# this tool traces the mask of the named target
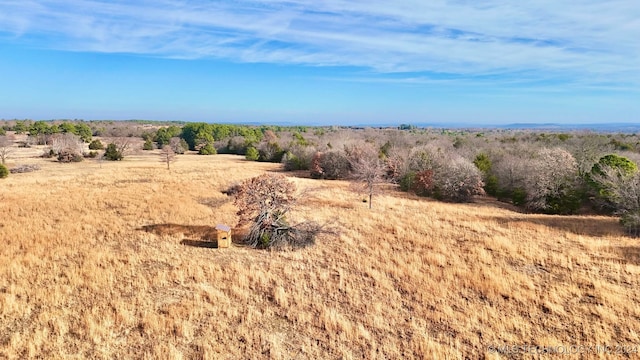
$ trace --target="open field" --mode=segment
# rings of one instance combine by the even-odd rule
[[[238,156],[224,155],[208,156],[182,155],[168,172],[153,151],[117,162],[60,164],[49,160],[16,156],[12,162],[41,164],[41,171],[11,175],[0,183],[0,357],[13,359],[34,357],[51,358],[236,359],[297,359],[500,358],[486,350],[490,345],[640,345],[640,242],[624,236],[616,218],[596,216],[554,216],[521,214],[484,198],[473,204],[448,204],[415,197],[389,189],[375,198],[372,211],[344,182],[291,178],[301,189],[315,188],[301,204],[300,214],[321,221],[337,221],[340,237],[319,239],[315,247],[295,251],[271,252],[237,246],[227,249],[204,247],[216,223],[236,224],[234,204],[221,191],[233,183],[280,167],[276,164],[249,162]]]

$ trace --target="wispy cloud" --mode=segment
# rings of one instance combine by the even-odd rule
[[[460,78],[500,76],[517,78],[524,74],[534,82],[550,79],[594,86],[605,83],[609,86],[637,87],[640,82],[640,2],[624,0],[538,0],[534,2],[498,0],[473,1],[461,0],[438,1],[410,0],[383,1],[345,0],[267,0],[263,1],[147,0],[4,0],[0,5],[0,32],[17,41],[25,41],[37,46],[73,51],[118,52],[177,58],[221,58],[241,62],[261,62],[326,66],[355,66],[381,73],[401,72],[447,74]]]

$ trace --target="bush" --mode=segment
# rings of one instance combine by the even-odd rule
[[[259,161],[270,162],[274,162],[278,163],[282,161],[283,156],[285,152],[281,149],[280,145],[276,142],[271,142],[267,143],[263,142],[260,143],[258,148],[259,154]]]
[[[625,157],[613,154],[609,154],[604,156],[599,159],[598,163],[594,164],[592,168],[591,173],[595,175],[601,175],[604,173],[602,168],[607,167],[612,168],[620,170],[622,174],[627,175],[632,174],[638,171],[637,165],[632,161]]]
[[[104,145],[103,144],[100,140],[96,139],[92,141],[91,142],[89,145],[89,149],[92,150],[102,150],[104,149]]]
[[[498,192],[498,178],[492,172],[492,163],[488,155],[481,153],[475,157],[473,162],[476,167],[481,171],[484,183],[485,183],[484,189],[486,193],[492,196],[496,196]]]
[[[124,158],[124,154],[118,148],[116,144],[112,143],[110,143],[106,148],[104,155],[103,155],[106,160],[113,161],[119,161],[123,159]]]
[[[479,153],[475,158],[473,162],[476,167],[484,174],[489,174],[491,170],[491,161],[489,157],[485,154],[483,153]]]
[[[399,184],[401,190],[407,192],[411,191],[415,191],[414,184],[415,184],[416,172],[410,171],[409,171],[400,177]]]
[[[82,155],[72,151],[67,150],[63,150],[58,153],[57,158],[58,161],[63,163],[76,162],[80,162],[84,160],[84,159]]]
[[[487,194],[493,196],[497,196],[499,189],[497,176],[491,174],[486,176],[484,189]]]
[[[613,212],[621,216],[621,223],[630,234],[637,235],[640,223],[640,173],[636,172],[628,175],[623,169],[606,166],[602,166],[601,169],[602,174],[594,174],[593,178],[602,188],[606,196],[605,199],[610,205]]]
[[[323,153],[321,152],[316,152],[313,156],[311,163],[310,172],[310,176],[315,179],[319,179],[323,177],[323,170],[321,164]]]
[[[217,154],[217,152],[214,146],[210,143],[206,143],[199,147],[198,148],[198,154],[203,155],[213,155]]]
[[[232,154],[245,155],[249,147],[253,147],[253,144],[249,141],[248,141],[242,136],[233,136],[226,141],[226,145],[220,148],[220,153],[225,153]]]
[[[480,172],[473,163],[450,150],[446,154],[443,149],[432,145],[427,145],[412,149],[408,158],[408,168],[405,174],[400,179],[401,190],[414,192],[421,196],[431,196],[437,199],[456,202],[466,202],[471,200],[474,195],[484,194],[482,177]]]
[[[188,149],[189,148],[187,142],[183,139],[176,137],[174,137],[170,139],[169,145],[172,149],[175,154],[184,154]]]
[[[252,147],[247,148],[245,156],[246,159],[252,161],[256,161],[259,159],[260,155],[258,151],[255,147],[251,146]]]
[[[508,195],[508,196],[513,204],[519,206],[525,205],[527,197],[527,194],[525,190],[521,188],[514,188]]]
[[[526,198],[525,181],[528,170],[527,165],[529,165],[520,158],[509,154],[502,154],[496,157],[492,163],[491,170],[493,177],[491,180],[491,186],[487,192],[495,190],[495,196],[501,201],[510,201],[515,205],[524,205]]]
[[[44,150],[41,156],[43,158],[51,158],[56,155],[54,150],[52,149],[46,149],[48,150]]]
[[[621,217],[620,222],[621,224],[629,235],[637,237],[640,236],[640,211],[636,210],[636,211],[624,213]]]
[[[286,171],[306,170],[310,170],[310,158],[299,157],[292,153],[287,151],[283,157],[282,162]]]
[[[144,142],[142,150],[153,150],[155,147],[153,141],[150,139],[148,139]]]
[[[618,210],[614,196],[614,188],[620,185],[616,183],[636,174],[638,171],[637,165],[628,158],[613,154],[602,156],[597,163],[593,165],[590,173],[586,175],[588,183],[595,194],[595,201],[599,207],[605,210],[614,212]]]
[[[89,152],[84,154],[85,157],[90,158],[96,158],[98,156],[98,152],[96,151],[91,151]]]
[[[408,170],[411,171],[418,172],[426,170],[430,170],[437,171],[442,164],[446,162],[445,155],[442,149],[432,145],[425,145],[411,149],[407,161]]]
[[[9,172],[6,166],[2,164],[0,164],[0,178],[4,178],[8,177],[9,173]]]
[[[84,144],[80,137],[71,133],[64,133],[60,134],[55,134],[51,139],[51,149],[50,156],[56,155],[58,161],[64,163],[75,162],[79,162],[83,160],[83,156]]]
[[[582,196],[580,191],[581,185],[579,181],[577,162],[569,152],[561,148],[545,149],[539,151],[536,157],[529,164],[529,176],[525,178],[526,206],[529,210],[555,214],[571,214],[577,211],[582,201]]]
[[[304,170],[310,170],[313,158],[315,153],[315,149],[311,147],[303,146],[294,146],[283,156],[282,161],[285,171]]]
[[[349,176],[350,168],[350,163],[348,158],[342,151],[333,150],[323,153],[320,159],[320,167],[322,170],[322,177],[324,178],[333,180],[338,179],[344,179]]]
[[[453,156],[450,160],[441,165],[439,172],[434,172],[432,185],[434,197],[447,201],[460,202],[467,202],[471,201],[474,195],[480,195],[484,194],[482,177],[480,172],[474,164],[468,160],[459,156]]]

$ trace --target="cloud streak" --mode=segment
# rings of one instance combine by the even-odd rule
[[[130,53],[173,58],[217,58],[240,62],[257,62],[330,66],[356,66],[380,73],[448,74],[463,78],[499,76],[509,80],[523,76],[537,82],[547,79],[575,84],[618,86],[626,88],[640,86],[640,2],[624,0],[598,1],[592,0],[516,2],[504,0],[469,1],[465,0],[436,1],[410,0],[385,1],[341,0],[306,1],[300,0],[235,1],[173,0],[108,1],[101,0],[5,0],[0,5],[0,34],[11,41],[23,41],[35,46],[63,50],[114,53]]]

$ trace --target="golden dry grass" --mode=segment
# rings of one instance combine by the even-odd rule
[[[202,247],[216,223],[236,224],[235,208],[220,190],[239,180],[277,169],[277,165],[248,162],[237,156],[181,156],[168,173],[157,156],[147,153],[118,162],[62,164],[40,159],[19,158],[20,163],[38,162],[43,169],[34,173],[14,174],[0,183],[0,357],[19,358],[265,359],[301,359],[496,358],[486,350],[488,345],[551,345],[640,344],[640,243],[623,235],[616,219],[596,216],[570,217],[519,214],[488,201],[465,205],[443,204],[389,190],[375,199],[372,210],[350,191],[347,183],[292,178],[300,188],[316,188],[302,204],[300,215],[326,221],[339,218],[340,237],[320,239],[315,247],[295,251],[271,252],[236,246],[229,249]]]

